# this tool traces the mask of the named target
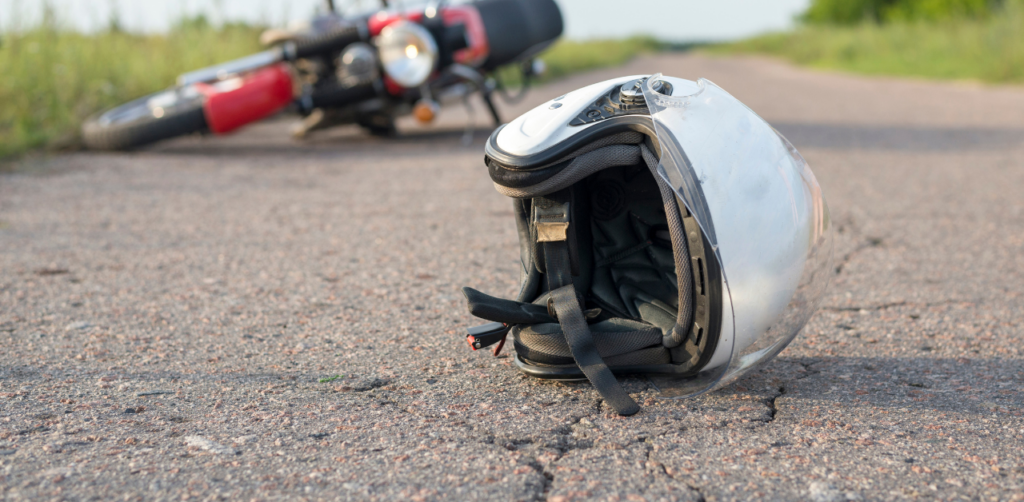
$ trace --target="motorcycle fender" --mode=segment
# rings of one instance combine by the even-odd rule
[[[224,134],[250,123],[264,118],[287,106],[293,99],[293,80],[286,65],[275,65],[257,71],[235,82],[227,81],[212,85],[200,85],[200,91],[208,97],[204,105],[204,113],[209,129],[216,134]]]

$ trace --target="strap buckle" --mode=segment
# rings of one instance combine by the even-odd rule
[[[503,345],[506,336],[511,329],[511,325],[497,322],[493,322],[484,325],[472,327],[467,329],[467,341],[474,351],[487,347],[496,343],[500,343]],[[501,346],[495,352],[496,355]]]
[[[533,223],[536,230],[536,236],[537,242],[555,242],[566,241],[570,218],[569,214],[569,203],[558,203],[549,199],[541,198],[535,198],[533,208]]]

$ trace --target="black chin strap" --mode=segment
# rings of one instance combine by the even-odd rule
[[[569,203],[561,204],[549,199],[534,198],[534,221],[537,240],[543,252],[544,266],[550,293],[549,310],[557,319],[576,363],[609,405],[621,415],[633,415],[639,411],[639,406],[621,386],[598,352],[571,277],[571,266],[567,241],[567,233],[569,218]]]

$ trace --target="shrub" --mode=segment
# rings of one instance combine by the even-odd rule
[[[879,23],[906,21],[935,21],[951,19],[975,18],[984,18],[1001,9],[1006,0],[813,0],[812,4],[802,16],[803,21],[813,24],[828,24],[851,25],[865,21]]]

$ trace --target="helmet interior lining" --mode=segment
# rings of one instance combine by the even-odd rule
[[[591,324],[592,331],[636,340],[638,328],[649,334],[654,327],[661,332],[661,339],[626,354],[601,351],[612,369],[670,367],[673,373],[695,368],[707,343],[694,343],[695,337],[704,335],[703,329],[694,323],[695,299],[694,262],[689,251],[683,217],[688,215],[671,190],[656,174],[658,159],[643,142],[645,136],[631,131],[614,138],[625,143],[603,141],[601,145],[580,150],[552,165],[558,170],[538,183],[524,187],[509,187],[494,176],[495,166],[490,165],[496,188],[502,193],[516,199],[520,228],[527,227],[531,197],[559,195],[572,201],[573,284],[583,293],[587,309],[601,309]],[[519,356],[530,363],[545,365],[574,365],[558,324],[515,326],[512,331]],[[524,275],[520,301],[544,305],[549,295],[542,280],[534,241],[525,238],[524,244],[534,248],[523,251]]]

